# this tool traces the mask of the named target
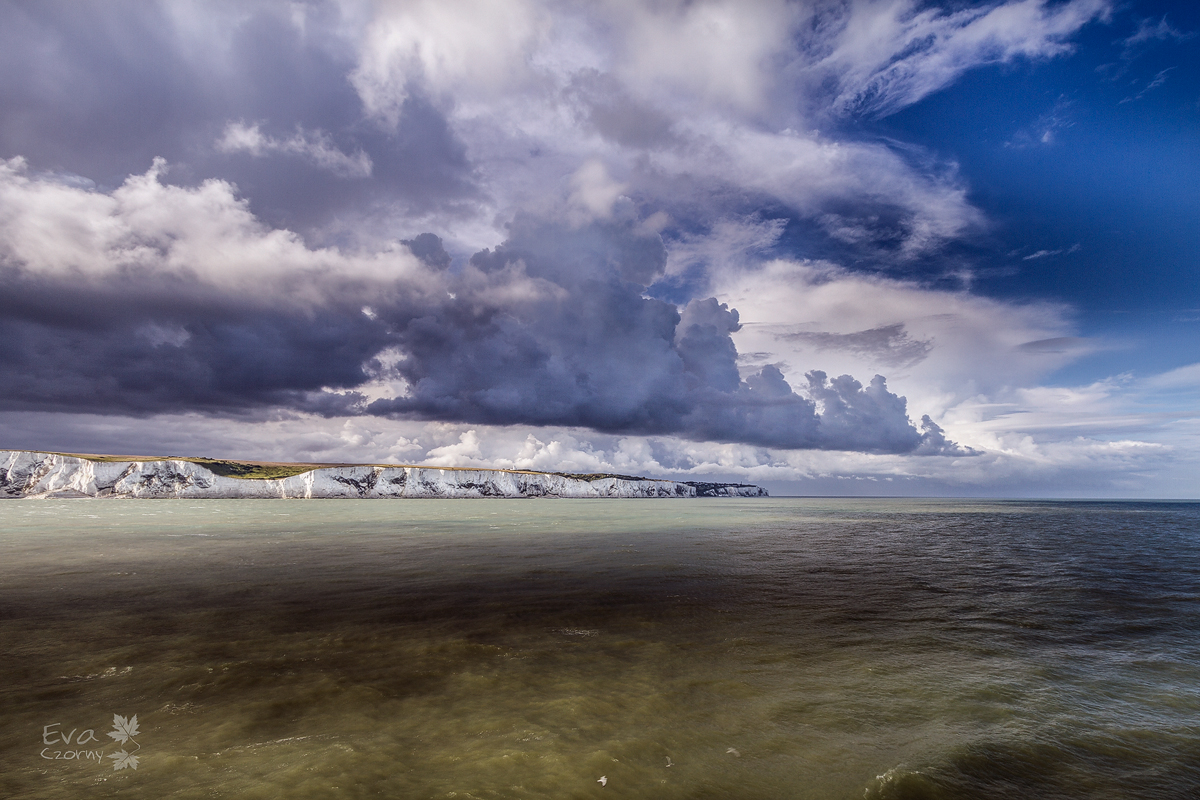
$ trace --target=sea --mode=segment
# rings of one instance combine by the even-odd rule
[[[910,800],[1200,797],[1200,503],[788,498],[678,500],[14,500],[0,503],[0,798],[601,798]]]

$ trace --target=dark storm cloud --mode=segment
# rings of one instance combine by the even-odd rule
[[[810,399],[796,394],[776,367],[769,366],[741,380],[731,334],[739,329],[737,312],[711,298],[691,301],[681,312],[672,304],[643,296],[644,288],[659,276],[666,260],[659,237],[630,221],[598,222],[576,229],[525,219],[516,222],[507,243],[474,256],[457,292],[440,308],[408,320],[394,319],[396,340],[405,357],[394,368],[411,388],[407,396],[372,402],[370,413],[492,425],[521,424],[577,426],[610,433],[667,434],[702,440],[745,443],[769,447],[843,449],[877,452],[965,453],[935,429],[919,433],[908,420],[905,399],[889,392],[881,375],[865,387],[847,375],[830,381],[820,371],[807,375]],[[507,302],[497,302],[496,277],[518,275],[542,290]]]
[[[10,272],[0,274],[4,289],[0,305],[0,385],[5,386],[0,402],[7,409],[46,410],[85,410],[97,413],[157,413],[174,409],[233,412],[271,405],[320,413],[345,412],[346,398],[322,390],[351,388],[366,382],[368,362],[388,342],[385,332],[356,306],[348,307],[334,300],[308,313],[249,302],[187,282],[161,278],[135,281],[117,280],[82,289],[56,282],[19,280]]]
[[[401,240],[403,244],[419,259],[428,266],[437,269],[445,269],[451,265],[451,258],[445,249],[442,240],[437,236],[431,233],[423,233],[418,235],[412,240]]]
[[[193,410],[227,414],[272,407],[327,414],[364,413],[450,422],[575,426],[608,433],[653,434],[781,448],[851,449],[873,452],[964,452],[928,426],[922,435],[908,421],[905,399],[890,392],[879,375],[865,387],[850,377],[808,373],[807,397],[798,395],[773,365],[741,378],[731,335],[740,328],[738,313],[712,298],[694,300],[683,307],[644,295],[667,265],[663,241],[626,206],[612,218],[576,224],[524,216],[512,223],[509,240],[455,268],[438,237],[423,233],[386,254],[370,256],[311,250],[293,235],[261,226],[223,182],[184,190],[161,183],[162,162],[108,194],[25,173],[22,164],[3,165],[0,265],[1,408],[147,414]],[[365,403],[363,393],[378,381],[404,382],[400,397]]]
[[[346,77],[356,61],[355,44],[337,35],[342,22],[337,4],[213,6],[194,18],[157,3],[43,2],[0,5],[0,157],[22,156],[42,168],[75,173],[113,187],[161,155],[175,166],[172,179],[184,181],[218,177],[235,182],[251,197],[255,212],[271,224],[301,230],[322,226],[348,213],[365,214],[380,206],[419,212],[471,200],[477,193],[464,145],[454,136],[442,113],[417,92],[410,92],[395,130],[364,121],[362,104]],[[304,130],[348,154],[364,151],[373,166],[369,178],[351,179],[302,158],[221,151],[217,145],[230,122],[259,126],[264,135],[283,140]],[[306,23],[299,26],[289,15],[302,8]]]
[[[878,375],[866,388],[851,378],[808,374],[808,398],[797,394],[772,365],[742,379],[731,334],[739,329],[738,313],[712,298],[693,300],[683,308],[643,294],[663,273],[667,256],[662,239],[623,204],[613,217],[582,224],[521,216],[511,225],[509,240],[455,268],[437,235],[422,234],[376,256],[310,249],[294,235],[261,226],[227,184],[212,180],[190,190],[162,184],[163,162],[109,194],[27,173],[20,162],[0,166],[0,342],[0,408],[147,414],[195,410],[229,414],[273,407],[326,414],[362,413],[466,423],[574,426],[610,433],[655,434],[783,448],[853,449],[874,452],[963,452],[931,430],[922,435],[908,421],[905,400],[891,393]],[[366,404],[362,394],[380,381],[403,382],[400,396]]]

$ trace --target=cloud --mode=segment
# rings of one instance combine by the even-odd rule
[[[864,449],[875,452],[962,452],[951,443],[922,436],[908,419],[905,399],[889,392],[881,375],[865,387],[847,375],[830,380],[817,371],[808,375],[807,396],[796,393],[778,369],[768,364],[742,378],[732,334],[740,330],[737,311],[710,298],[693,300],[683,307],[644,294],[663,275],[667,260],[663,239],[627,206],[587,221],[522,217],[512,223],[509,240],[454,270],[439,238],[427,233],[372,254],[309,248],[296,234],[262,225],[228,183],[210,180],[191,188],[163,184],[167,165],[161,160],[108,193],[43,176],[30,176],[19,160],[0,167],[0,274],[6,290],[0,303],[0,333],[15,346],[0,357],[4,407],[145,413],[198,410],[244,413],[272,409],[333,415],[359,413],[457,423],[579,427],[607,433],[665,435],[784,448]]]
[[[1044,0],[1018,0],[946,11],[924,8],[914,0],[879,0],[843,4],[791,3],[776,0],[643,3],[613,0],[581,6],[559,2],[457,0],[453,2],[384,3],[367,25],[353,81],[368,110],[394,123],[410,87],[421,82],[436,93],[458,97],[477,108],[492,96],[519,94],[566,75],[573,75],[576,89],[597,88],[620,104],[632,98],[659,108],[708,106],[740,112],[762,112],[777,94],[797,87],[786,83],[801,73],[811,100],[822,93],[818,84],[832,80],[839,86],[832,107],[890,113],[948,85],[968,69],[1018,58],[1049,58],[1071,50],[1065,40],[1094,19],[1108,19],[1110,0],[1076,0],[1052,5]]]
[[[1177,68],[1173,66],[1159,71],[1140,91],[1133,95],[1123,98],[1119,103],[1133,102],[1141,99],[1149,92],[1163,85],[1167,80],[1171,71]]]
[[[768,485],[774,494],[819,494],[1113,497],[1195,497],[1196,449],[1187,445],[1200,437],[1195,416],[1158,434],[1170,436],[1170,444],[1147,438],[1147,429],[1128,428],[1115,436],[1098,435],[1085,427],[1061,433],[1049,427],[1031,434],[1011,427],[1011,418],[991,419],[986,451],[970,457],[929,458],[819,450],[772,450],[750,445],[691,441],[670,437],[609,436],[576,429],[544,428],[531,435],[527,429],[364,418],[325,418],[306,415],[264,419],[220,418],[199,414],[168,414],[136,418],[67,413],[0,411],[0,436],[7,446],[90,452],[118,452],[128,449],[147,455],[200,454],[221,457],[285,460],[422,464],[438,457],[443,465],[617,473],[692,480],[734,480]],[[1096,393],[1082,402],[1072,402],[1067,414],[1115,413]],[[1062,402],[1064,395],[1043,398],[1046,403]],[[1026,415],[1038,411],[1025,404]]]
[[[684,274],[694,267],[706,268],[712,266],[727,268],[734,265],[743,266],[758,260],[774,248],[787,226],[787,219],[764,219],[761,215],[755,214],[742,218],[730,218],[717,220],[705,232],[688,232],[675,237],[668,254],[667,274],[672,275]]]
[[[901,57],[916,76],[940,69],[940,82],[994,58],[988,42],[1004,40],[1004,56],[1065,53],[1065,38],[1103,5],[1087,0],[1044,7],[1028,0],[968,10],[958,16],[915,11],[912,3],[796,3],[777,0],[644,3],[618,0],[581,4],[544,0],[348,3],[318,1],[301,4],[252,3],[213,6],[202,15],[184,3],[102,5],[54,2],[0,10],[0,95],[9,111],[0,122],[0,154],[24,156],[111,185],[162,155],[191,181],[214,177],[252,189],[255,212],[266,222],[325,244],[377,246],[392,235],[436,231],[452,252],[469,253],[504,239],[504,226],[521,212],[542,214],[572,194],[585,199],[571,178],[602,162],[611,181],[649,216],[661,210],[688,234],[768,206],[780,215],[815,221],[834,246],[847,245],[863,263],[918,257],[983,224],[952,164],[921,163],[892,145],[852,140],[812,130],[851,86],[829,83],[829,68],[853,83]],[[872,19],[904,28],[883,38],[897,53],[854,45],[855,31],[877,31]],[[921,64],[909,43],[936,32]],[[887,102],[909,102],[920,93],[905,88]],[[955,52],[951,71],[933,53]]]
[[[913,0],[884,0],[838,5],[815,29],[811,51],[828,51],[807,69],[839,85],[831,107],[842,112],[887,116],[950,84],[966,71],[983,65],[1007,63],[1019,58],[1039,59],[1056,56],[1071,51],[1067,39],[1092,20],[1108,18],[1113,4],[1107,0],[1072,0],[1052,5],[1044,0],[1025,0],[950,10],[924,7]]]
[[[1079,29],[1109,12],[1102,0],[988,2],[937,8],[905,0],[832,3],[707,1],[314,2],[299,4],[86,4],[53,2],[0,8],[0,155],[27,155],[0,168],[0,332],[11,346],[0,355],[8,433],[57,435],[47,408],[117,442],[119,430],[186,451],[231,435],[249,456],[512,465],[647,474],[770,476],[772,480],[985,481],[986,468],[1027,481],[1096,458],[1117,472],[1155,459],[1132,433],[1119,444],[1021,439],[1019,421],[1047,413],[1054,400],[1019,392],[1079,354],[1068,308],[1000,302],[905,279],[988,227],[955,163],[918,147],[848,134],[854,116],[880,117],[915,103],[979,66],[1064,55]],[[1051,113],[1029,135],[1043,138],[1069,123]]]
[[[163,184],[164,162],[107,193],[28,173],[19,160],[0,166],[0,323],[4,340],[13,344],[0,358],[4,404],[10,408],[83,408],[150,413],[173,408],[235,411],[272,406],[328,411],[350,400],[339,393],[367,382],[372,360],[389,342],[384,325],[361,312],[367,300],[422,304],[426,291],[435,291],[440,278],[402,246],[366,255],[348,255],[332,249],[310,249],[294,233],[262,226],[227,182],[207,181],[191,189]]]
[[[586,162],[571,177],[570,182],[572,189],[569,201],[573,209],[572,219],[577,224],[583,224],[594,219],[607,219],[612,217],[614,205],[621,196],[626,187],[612,179],[602,161],[593,159]]]
[[[543,214],[558,201],[564,183],[575,207],[587,211],[582,178],[603,163],[608,187],[594,197],[600,211],[617,191],[643,207],[708,227],[753,207],[773,206],[817,224],[833,241],[879,257],[914,258],[982,225],[952,164],[914,164],[914,155],[888,145],[823,136],[810,125],[832,111],[892,112],[946,85],[971,68],[1021,57],[1042,58],[1069,52],[1068,38],[1085,24],[1108,13],[1107,0],[1077,0],[1051,6],[1037,0],[1024,0],[945,13],[919,9],[915,2],[790,3],[779,0],[644,3],[612,0],[584,5],[526,0],[483,4],[463,0],[447,3],[382,3],[364,26],[352,79],[366,112],[387,127],[403,124],[405,103],[418,94],[433,97],[473,155],[490,197],[479,213],[509,222],[519,212]]]
[[[982,218],[969,203],[954,164],[917,174],[900,154],[881,144],[837,142],[788,130],[775,134],[741,127],[713,131],[706,135],[710,158],[700,164],[679,161],[673,154],[665,154],[651,163],[666,170],[711,176],[717,183],[757,192],[765,204],[780,203],[798,216],[815,220],[835,238],[854,244],[864,243],[881,256],[889,251],[908,257],[935,250],[939,245],[980,225]]]
[[[547,12],[528,0],[455,0],[451,2],[416,0],[412,2],[381,3],[366,28],[360,49],[358,65],[350,77],[367,111],[396,125],[412,85],[420,82],[437,96],[466,91],[486,96],[500,94],[529,76],[527,61],[549,23]],[[463,99],[477,99],[472,94]]]
[[[220,179],[250,189],[256,214],[268,224],[296,231],[310,241],[344,244],[377,243],[381,231],[411,235],[424,230],[442,231],[450,218],[461,224],[481,195],[463,143],[447,123],[444,113],[419,92],[407,97],[399,126],[387,132],[365,122],[362,102],[349,80],[368,8],[324,0],[294,4],[255,0],[206,6],[167,2],[105,3],[48,1],[34,5],[0,5],[0,98],[7,112],[0,119],[0,158],[22,155],[33,164],[83,176],[111,188],[161,155],[171,163],[179,180]],[[262,158],[218,149],[232,120],[268,140],[258,142]],[[272,142],[281,149],[261,149]],[[432,223],[426,216],[445,215]]]
[[[782,334],[782,338],[801,341],[810,344],[818,350],[841,350],[850,352],[881,365],[900,367],[909,367],[925,359],[932,348],[932,340],[913,339],[906,331],[903,322],[871,329],[844,334],[825,332],[799,332]]]
[[[584,68],[573,74],[564,90],[564,97],[577,107],[578,118],[595,129],[605,139],[625,147],[653,149],[676,143],[677,139],[672,129],[673,120],[653,103],[636,98],[616,76],[591,68]]]
[[[888,392],[885,378],[877,374],[866,388],[846,374],[830,381],[822,371],[807,373],[809,394],[822,406],[821,423],[823,435],[844,444],[836,449],[870,452],[919,452],[931,454],[966,455],[971,453],[946,440],[941,429],[926,415],[923,419],[925,435],[918,434],[908,421],[904,399]]]
[[[1036,354],[1059,354],[1071,352],[1090,352],[1092,343],[1090,339],[1078,337],[1056,337],[1048,339],[1044,339],[1022,343],[1018,347],[1019,351]]]
[[[426,232],[418,235],[413,240],[401,240],[401,244],[407,246],[412,253],[426,265],[435,269],[444,269],[450,266],[451,258],[445,249],[442,240],[434,234]]]
[[[1145,46],[1158,41],[1186,41],[1196,36],[1196,31],[1186,32],[1178,30],[1170,24],[1165,14],[1157,22],[1148,17],[1140,20],[1137,30],[1121,42],[1123,46],[1122,59],[1128,61],[1135,57],[1138,51],[1144,49]]]
[[[460,435],[458,443],[432,448],[426,455],[424,463],[434,466],[477,466],[486,468],[490,466],[483,458],[480,448],[480,440],[475,430],[469,430]]]
[[[0,437],[7,446],[82,452],[133,452],[152,455],[199,454],[223,457],[335,462],[428,463],[437,458],[440,465],[619,473],[694,480],[733,480],[766,484],[775,493],[823,494],[1112,497],[1196,497],[1200,424],[1191,395],[1200,384],[1200,367],[1191,366],[1139,380],[1130,376],[1081,386],[1019,388],[966,398],[947,413],[941,423],[980,452],[968,457],[929,458],[838,450],[782,450],[747,444],[694,441],[677,437],[609,435],[577,428],[472,425],[372,417],[323,417],[310,414],[269,412],[234,416],[172,412],[136,417],[68,412],[0,411]],[[937,447],[937,430],[922,419],[921,427]]]
[[[370,157],[361,149],[350,156],[336,147],[329,134],[321,131],[309,132],[299,127],[293,135],[286,139],[278,139],[261,133],[259,124],[248,126],[242,122],[228,122],[223,135],[216,143],[217,150],[226,153],[245,153],[258,157],[274,152],[296,155],[305,158],[317,166],[342,177],[353,178],[370,177],[373,166]]]
[[[1074,102],[1061,95],[1054,103],[1050,110],[1042,114],[1030,125],[1016,132],[1010,140],[1004,143],[1006,147],[1022,148],[1032,146],[1046,146],[1056,143],[1059,133],[1075,125],[1072,109]]]
[[[812,231],[864,264],[917,258],[984,224],[954,166],[885,143],[850,140],[812,130],[848,86],[830,87],[826,67],[868,77],[879,67],[873,50],[854,51],[849,38],[870,19],[907,19],[906,3],[810,4],[775,0],[642,3],[616,0],[585,4],[530,0],[419,2],[220,5],[198,14],[186,4],[50,4],[0,10],[0,94],[9,112],[0,121],[0,155],[16,155],[112,186],[160,155],[171,161],[182,180],[218,179],[247,188],[259,219],[318,243],[377,248],[394,236],[436,231],[451,252],[466,255],[505,239],[505,225],[521,213],[545,215],[566,202],[583,216],[606,215],[608,202],[624,195],[649,217],[661,211],[676,229],[665,230],[669,244],[759,210],[815,223]],[[989,9],[1027,8],[1006,38],[1012,52],[1050,54],[1083,12],[1079,0],[1053,10],[1014,2]],[[936,14],[920,23],[946,33],[970,21],[944,22]],[[988,60],[967,48],[955,69],[963,71]],[[605,181],[587,178],[602,163]]]
[[[642,97],[682,94],[715,105],[753,111],[762,110],[771,90],[771,69],[782,61],[792,46],[792,35],[811,13],[805,6],[772,0],[686,2],[644,3],[619,1],[605,4],[599,19],[620,32],[613,48],[618,55],[615,72]]]
[[[181,282],[194,282],[259,296],[271,294],[303,304],[306,281],[291,290],[280,286],[279,279],[305,275],[317,282],[338,272],[364,279],[415,277],[420,271],[407,249],[394,248],[367,255],[346,255],[334,248],[309,248],[295,232],[263,225],[231,183],[210,178],[191,188],[164,183],[169,168],[164,159],[156,159],[145,173],[132,175],[109,193],[58,176],[31,174],[23,158],[0,163],[0,256],[17,277],[74,279],[77,289],[98,288],[115,278],[135,284],[140,276],[152,281],[168,275]]]
[[[737,312],[711,298],[693,300],[679,312],[673,304],[643,296],[644,288],[662,274],[666,257],[659,237],[631,219],[571,227],[525,218],[514,223],[511,238],[500,247],[475,254],[440,311],[392,322],[395,339],[404,356],[394,368],[409,390],[401,396],[373,401],[367,408],[378,415],[495,425],[568,426],[616,434],[661,435],[789,448],[862,449],[883,452],[916,451],[924,441],[907,417],[905,400],[887,391],[885,378],[877,376],[866,389],[847,375],[828,382],[820,372],[809,376],[808,397],[796,393],[777,368],[767,365],[742,379],[737,369],[737,350],[729,336],[739,328]],[[938,451],[959,452],[951,442]]]
[[[1023,343],[1075,335],[1069,308],[1059,304],[1006,302],[978,296],[967,291],[928,286],[919,280],[863,274],[827,262],[778,259],[725,274],[711,287],[717,299],[739,309],[741,329],[731,335],[743,355],[742,369],[755,369],[767,363],[776,364],[792,384],[802,382],[810,366],[819,364],[828,374],[868,374],[886,367],[890,384],[940,424],[946,424],[941,415],[945,409],[974,395],[1002,392],[1008,387],[1032,385],[1076,357],[1074,352],[1032,353],[1019,349]]]
[[[1170,391],[1181,390],[1195,390],[1200,389],[1200,363],[1192,363],[1149,378],[1144,382],[1150,389]]]
[[[1048,257],[1060,255],[1066,253],[1070,253],[1077,252],[1081,247],[1078,243],[1069,248],[1061,248],[1053,250],[1042,249],[1023,257],[1022,260],[1027,261],[1036,260]]]

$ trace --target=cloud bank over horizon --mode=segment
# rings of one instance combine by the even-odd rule
[[[0,358],[0,408],[129,413],[229,410],[233,412],[276,406],[322,415],[356,414],[496,425],[560,425],[613,433],[659,434],[772,447],[966,455],[926,416],[920,433],[908,420],[906,405],[877,374],[866,387],[846,375],[830,380],[820,370],[807,373],[807,396],[798,395],[772,364],[740,377],[732,334],[740,329],[737,312],[711,298],[693,300],[683,307],[642,295],[667,265],[662,238],[633,218],[577,226],[543,222],[514,224],[508,240],[452,271],[439,237],[426,233],[378,254],[349,256],[336,249],[311,250],[293,234],[259,224],[229,184],[211,180],[194,189],[164,185],[162,161],[108,194],[45,177],[28,177],[23,162],[0,165],[0,250],[11,315],[0,321],[0,338],[21,344]],[[362,389],[388,393],[369,400]]]
[[[279,458],[374,460],[604,469],[827,480],[905,476],[906,485],[973,485],[1011,473],[1017,483],[1096,469],[1119,482],[1132,465],[1176,460],[1176,411],[1145,412],[1146,398],[1194,384],[1180,361],[1158,370],[1172,379],[1110,374],[1048,392],[1044,380],[1075,363],[1121,350],[1123,339],[1080,328],[1078,308],[1060,291],[979,292],[980,281],[1089,256],[1086,239],[1011,246],[954,151],[902,133],[924,104],[983,71],[1033,71],[1072,60],[1089,30],[1122,23],[1133,32],[1110,46],[1130,71],[1143,48],[1184,46],[1187,29],[1127,16],[1109,0],[1006,0],[940,7],[909,0],[698,2],[505,0],[195,4],[164,2],[11,5],[0,10],[0,96],[8,110],[0,131],[0,432],[23,444],[54,414],[87,450],[122,428],[135,441],[166,444],[178,419],[207,420],[214,448],[190,421],[187,446],[212,451],[233,431]],[[284,452],[252,426],[310,425],[323,445],[292,438]],[[1065,404],[1081,409],[1078,420],[1039,425]],[[1011,266],[983,266],[995,251]]]

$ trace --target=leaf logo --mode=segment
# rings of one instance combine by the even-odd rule
[[[127,719],[127,718],[114,714],[113,722],[114,730],[107,735],[124,744],[141,733],[138,728],[137,714]]]
[[[141,746],[135,739],[140,733],[136,714],[128,718],[114,714],[113,721],[114,730],[106,734],[123,745],[131,741],[140,750]],[[114,759],[114,771],[123,769],[128,767],[136,770],[139,762],[138,757],[123,748],[107,757]]]

